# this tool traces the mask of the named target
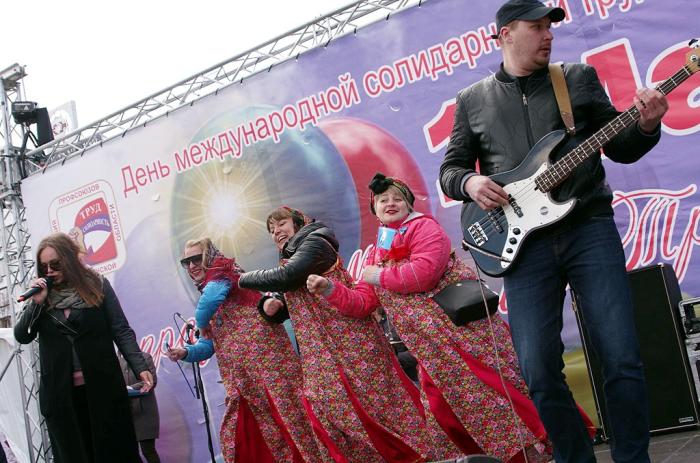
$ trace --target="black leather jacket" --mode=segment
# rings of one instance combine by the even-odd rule
[[[311,274],[321,274],[329,270],[337,261],[338,242],[333,232],[321,222],[314,222],[303,227],[286,243],[280,254],[280,259],[288,259],[285,265],[280,266],[270,269],[253,271],[242,274],[239,280],[239,287],[265,291],[282,292],[294,290],[305,287],[307,277]]]
[[[465,179],[474,174],[476,160],[480,162],[480,173],[487,175],[508,171],[518,166],[536,142],[551,131],[564,129],[547,67],[531,74],[522,90],[519,80],[508,75],[501,66],[500,71],[459,92],[456,103],[455,122],[445,157],[440,169],[440,184],[446,195],[456,200],[471,201],[462,188]],[[577,134],[553,155],[555,161],[620,113],[610,103],[593,67],[581,63],[563,64],[576,125]],[[580,200],[574,211],[566,218],[567,223],[578,218],[599,215],[612,215],[612,193],[605,179],[605,173],[599,154],[583,162],[564,183],[552,192],[555,200],[562,201],[576,196]],[[632,163],[648,152],[660,139],[660,128],[650,135],[643,133],[635,122],[604,146],[605,155],[615,162]]]

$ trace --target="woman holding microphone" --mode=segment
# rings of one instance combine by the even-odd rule
[[[55,233],[43,239],[37,249],[37,277],[31,286],[42,288],[25,308],[14,328],[14,335],[18,342],[26,345],[38,337],[41,377],[39,388],[40,410],[46,421],[55,461],[59,463],[112,463],[139,462],[137,443],[130,413],[127,392],[113,344],[115,344],[137,376],[143,381],[142,392],[148,392],[153,384],[153,379],[142,356],[133,331],[129,325],[109,281],[83,265],[79,259],[80,249],[70,237],[63,233]],[[47,280],[53,283],[49,291]]]

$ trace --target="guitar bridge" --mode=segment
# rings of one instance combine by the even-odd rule
[[[481,246],[487,242],[488,238],[480,224],[477,222],[469,226],[467,230],[469,234],[477,246]]]

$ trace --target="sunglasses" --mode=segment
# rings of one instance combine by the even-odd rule
[[[49,268],[53,270],[54,271],[59,272],[63,270],[62,264],[61,264],[60,260],[52,260],[47,263],[39,263],[38,266],[42,273],[46,274],[47,273],[48,273]]]
[[[181,264],[183,268],[187,269],[191,263],[195,265],[200,265],[202,264],[203,256],[202,254],[197,254],[187,257],[186,257],[180,260],[180,264]]]

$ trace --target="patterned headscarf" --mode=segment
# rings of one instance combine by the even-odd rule
[[[227,280],[233,284],[237,284],[240,274],[244,272],[242,268],[237,264],[234,258],[226,258],[213,244],[205,250],[206,258],[205,276],[204,280],[197,285],[200,290],[204,288],[208,282],[218,280]]]
[[[186,249],[193,246],[199,246],[202,250],[202,266],[205,272],[205,278],[199,283],[193,282],[201,291],[209,281],[226,279],[232,283],[237,283],[239,274],[244,271],[236,264],[234,259],[226,258],[222,252],[213,244],[210,238],[205,237],[191,240],[186,243]]]
[[[245,290],[238,287],[238,281],[241,274],[245,272],[236,262],[234,258],[227,258],[210,241],[206,249],[203,250],[203,262],[206,262],[205,273],[205,278],[197,286],[198,290],[202,291],[207,284],[212,281],[228,280],[235,290],[230,290],[227,297],[236,302],[248,305],[255,305],[259,298],[259,293],[255,291]]]
[[[207,247],[203,251],[203,265],[206,269],[211,268],[214,260],[217,257],[223,256],[223,253],[209,240]]]
[[[377,172],[370,182],[368,186],[371,192],[370,195],[370,209],[373,215],[377,215],[374,206],[374,202],[375,196],[384,193],[389,187],[394,186],[401,194],[412,211],[415,199],[414,195],[406,183],[396,178],[386,177],[384,174]]]

